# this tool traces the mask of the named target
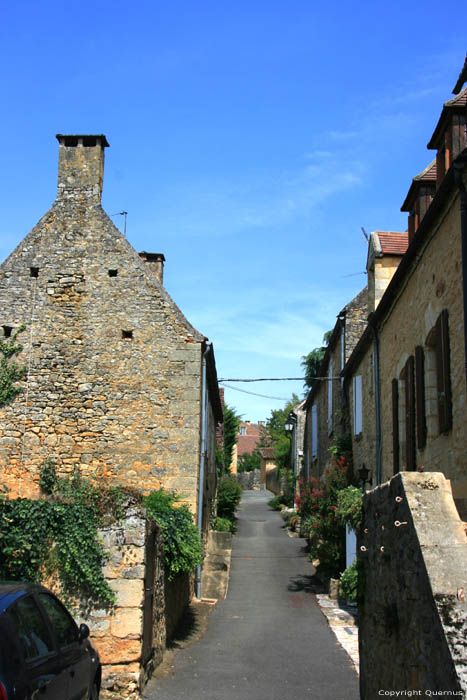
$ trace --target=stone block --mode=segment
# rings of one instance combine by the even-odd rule
[[[140,580],[118,579],[109,581],[109,585],[116,595],[118,607],[138,607],[142,605],[143,601],[143,582]]]
[[[128,640],[115,637],[108,637],[102,639],[98,638],[94,641],[99,654],[102,665],[111,664],[126,664],[139,661],[141,657],[141,640],[133,639]]]
[[[115,637],[131,639],[140,639],[142,632],[142,624],[143,614],[141,609],[129,608],[131,609],[124,609],[120,608],[116,611],[116,615],[112,618],[110,627],[111,633]]]

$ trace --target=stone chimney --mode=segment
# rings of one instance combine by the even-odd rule
[[[59,144],[58,185],[57,199],[70,200],[84,197],[94,199],[100,202],[102,192],[104,163],[104,149],[109,146],[105,135],[68,135],[56,134]]]
[[[139,253],[141,258],[146,264],[150,270],[153,275],[157,278],[161,285],[163,284],[163,276],[165,257],[162,253],[150,253],[143,251]]]

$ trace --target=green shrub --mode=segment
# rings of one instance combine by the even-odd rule
[[[279,511],[284,507],[284,505],[282,501],[282,496],[280,495],[275,495],[268,503],[268,505],[271,509]]]
[[[235,512],[240,502],[242,495],[242,491],[241,487],[236,479],[231,477],[227,477],[222,479],[218,489],[217,508],[217,517],[226,518],[233,522],[235,521]]]
[[[219,532],[230,532],[230,533],[234,532],[234,523],[227,518],[217,517],[214,525],[214,529]]]
[[[162,489],[153,491],[143,499],[148,517],[155,519],[161,528],[164,542],[164,561],[169,580],[172,580],[179,572],[194,571],[202,561],[203,555],[203,550],[198,531],[193,522],[192,515],[187,505],[175,506],[178,496]]]
[[[358,532],[361,526],[362,518],[362,513],[363,495],[360,489],[354,486],[349,486],[337,493],[337,507],[335,512],[340,521],[344,525],[348,525],[356,532]]]
[[[359,602],[363,599],[364,577],[363,579],[364,573],[362,564],[357,558],[342,574],[340,580],[340,594],[345,599],[352,602]]]

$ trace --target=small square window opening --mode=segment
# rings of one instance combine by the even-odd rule
[[[122,330],[122,339],[132,339],[133,337],[133,330]]]

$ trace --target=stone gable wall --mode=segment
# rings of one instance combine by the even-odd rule
[[[57,201],[10,257],[0,266],[0,325],[15,329],[24,323],[26,328],[19,338],[24,348],[17,361],[30,369],[23,393],[11,404],[0,411],[0,465],[4,483],[13,495],[36,496],[40,466],[49,456],[56,460],[60,472],[68,472],[77,467],[86,476],[104,477],[111,483],[140,487],[145,491],[162,486],[178,491],[196,513],[199,448],[202,337],[184,317],[135,252],[106,215],[97,201],[75,198]],[[31,277],[30,267],[38,268],[38,277]],[[116,276],[109,276],[109,270],[117,271]]]
[[[467,576],[467,539],[453,501],[449,483],[441,473],[422,474],[409,472],[397,474],[388,482],[367,493],[364,499],[364,517],[358,552],[364,571],[364,600],[360,608],[359,644],[360,648],[360,682],[362,700],[370,700],[390,693],[415,691],[424,696],[429,691],[464,697],[467,691],[467,606],[463,597]]]

